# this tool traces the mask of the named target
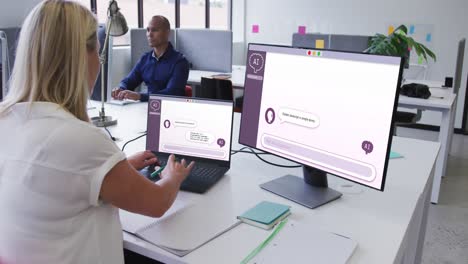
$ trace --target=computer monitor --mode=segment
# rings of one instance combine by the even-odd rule
[[[457,94],[460,88],[461,84],[462,73],[464,57],[464,54],[466,39],[464,38],[459,41],[459,42],[457,54],[456,67],[455,73],[454,88],[454,93]]]
[[[392,119],[397,107],[398,91],[401,81],[403,63],[401,57],[386,56],[326,50],[318,50],[258,44],[249,44],[245,81],[244,100],[239,139],[241,144],[256,148],[299,163],[303,165],[304,179],[294,176],[288,175],[260,185],[265,189],[311,208],[319,206],[340,197],[341,193],[328,188],[326,172],[331,174],[382,191],[384,188],[392,136]]]

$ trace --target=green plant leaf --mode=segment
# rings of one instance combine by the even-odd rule
[[[402,32],[405,34],[403,35],[407,35],[407,33],[408,31],[406,26],[405,25],[401,25],[399,26],[394,30],[392,34],[400,34]]]
[[[428,55],[435,61],[436,61],[436,55],[429,49],[424,45],[422,44],[420,44],[421,47],[427,54]]]

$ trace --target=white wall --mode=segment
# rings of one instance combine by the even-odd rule
[[[252,42],[291,45],[292,35],[299,25],[307,25],[307,32],[317,32],[339,34],[373,35],[377,32],[386,34],[386,29],[388,25],[396,23],[403,24],[425,24],[434,26],[432,44],[433,50],[437,56],[437,62],[430,66],[427,79],[436,80],[443,80],[445,76],[454,76],[458,40],[464,37],[468,39],[468,17],[465,13],[468,9],[468,0],[452,0],[448,1],[434,0],[395,0],[391,1],[379,0],[330,0],[326,1],[312,0],[248,0],[246,4],[245,12],[246,18],[245,29],[246,43]],[[459,94],[458,106],[455,126],[459,128],[461,124],[464,98],[466,90],[466,78],[468,70],[468,52],[466,52],[461,87]],[[436,125],[440,125],[440,114],[425,111],[421,123]],[[259,24],[260,33],[252,34],[252,24]],[[233,20],[242,18],[233,16]]]
[[[40,0],[13,0],[15,1],[7,0],[0,0],[0,28],[11,27],[19,27],[29,12],[36,4],[40,2]]]

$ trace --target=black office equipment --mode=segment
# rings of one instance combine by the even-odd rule
[[[172,96],[151,95],[149,99],[146,149],[153,151],[160,161],[160,165],[165,166],[170,154],[175,154],[177,159],[185,159],[188,163],[195,160],[195,166],[191,173],[181,185],[181,190],[199,193],[204,193],[220,179],[230,168],[233,110],[233,101],[225,101]],[[143,169],[141,173],[150,179],[155,181],[160,178],[150,176],[155,170],[154,166]]]
[[[233,89],[231,80],[225,79],[212,78],[202,77],[201,80],[201,85],[195,89],[193,96],[199,98],[215,99],[231,101],[233,100]]]

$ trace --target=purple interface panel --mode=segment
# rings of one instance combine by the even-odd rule
[[[178,154],[196,157],[228,161],[230,156],[232,120],[232,113],[233,109],[232,102],[228,102],[172,97],[156,96],[150,96],[148,108],[147,149],[157,152]]]
[[[378,189],[383,189],[393,112],[396,106],[397,90],[400,79],[401,58],[365,54],[250,44],[247,56],[243,110],[239,140],[240,143],[270,152],[317,168],[350,180]]]

